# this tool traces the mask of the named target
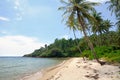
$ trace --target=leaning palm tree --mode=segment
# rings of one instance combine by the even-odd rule
[[[87,25],[90,23],[96,23],[96,21],[94,17],[92,16],[91,15],[91,11],[94,10],[93,6],[98,5],[97,3],[89,2],[85,0],[68,0],[68,2],[66,2],[62,0],[60,1],[64,4],[66,5],[64,7],[60,7],[59,10],[63,10],[65,11],[63,15],[64,15],[64,19],[65,17],[67,21],[66,21],[69,25],[70,26],[76,26],[77,29],[82,31],[84,35],[89,47],[90,47],[92,54],[93,52],[94,57],[97,61],[99,63],[102,65],[103,63],[100,61],[99,60],[94,49],[93,45],[88,36],[86,31],[87,29]],[[77,25],[76,23],[77,21]]]

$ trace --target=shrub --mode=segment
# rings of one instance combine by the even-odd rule
[[[99,47],[96,47],[95,50],[97,54],[98,59],[99,58],[103,58],[110,62],[119,62],[120,64],[120,51],[119,47],[115,47],[114,45],[114,47],[112,46],[106,47],[108,46],[103,46]],[[90,59],[94,59],[94,57],[90,50],[87,50],[83,51],[82,57],[83,56],[84,56]]]
[[[57,48],[55,48],[51,49],[48,53],[48,56],[51,57],[64,57],[64,55],[62,51],[63,50],[61,50]]]

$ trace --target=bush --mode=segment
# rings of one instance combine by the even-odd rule
[[[51,57],[64,57],[64,55],[62,51],[63,50],[61,50],[57,48],[55,48],[51,49],[48,53],[48,56]]]
[[[103,58],[110,62],[119,62],[120,64],[120,49],[119,48],[114,46],[115,47],[111,46],[110,47],[104,46],[100,46],[102,47],[96,47],[95,50],[97,54],[98,59],[99,58]],[[86,50],[82,52],[84,53],[80,56],[84,56],[90,59],[94,59],[94,57],[90,50]]]

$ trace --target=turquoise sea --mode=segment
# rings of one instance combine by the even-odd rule
[[[42,69],[46,69],[45,68],[53,66],[58,64],[62,62],[63,60],[64,59],[50,58],[36,58],[20,57],[0,57],[0,80],[18,80],[26,76],[30,75],[39,71]]]

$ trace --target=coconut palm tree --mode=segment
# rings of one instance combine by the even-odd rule
[[[92,14],[93,16],[96,20],[98,24],[96,25],[93,24],[92,27],[92,32],[96,34],[96,33],[100,34],[104,33],[109,32],[110,27],[114,25],[111,24],[113,24],[110,20],[106,19],[108,20],[103,20],[101,16],[101,13],[98,13],[95,11],[94,10]]]
[[[99,63],[102,65],[103,63],[100,61],[99,60],[97,57],[96,53],[94,49],[93,45],[90,40],[88,36],[86,31],[87,29],[87,25],[90,23],[96,23],[96,21],[94,17],[92,16],[91,15],[91,11],[94,10],[93,6],[97,5],[97,3],[89,2],[85,0],[68,0],[68,2],[66,2],[62,0],[60,1],[64,4],[66,5],[64,7],[60,7],[59,10],[64,10],[64,14],[63,14],[65,19],[66,19],[67,24],[69,24],[69,26],[75,26],[78,30],[82,29],[81,30],[83,33],[88,44],[88,45],[90,48],[94,56],[94,57],[97,61]],[[77,21],[77,25],[76,23]]]
[[[116,25],[117,25],[119,31],[118,31],[120,34],[120,0],[112,0],[105,2],[109,4],[109,5],[108,9],[113,13],[115,14],[117,21]]]
[[[106,19],[108,20],[103,20],[98,26],[96,29],[96,32],[101,35],[104,33],[105,33],[109,32],[109,28],[110,30],[111,26],[114,26],[111,24],[113,24],[110,20]]]
[[[102,24],[103,28],[102,29],[104,30],[101,30],[105,33],[109,32],[109,30],[113,25],[113,24],[110,20],[106,19],[108,20],[103,20]]]
[[[96,35],[99,34],[99,30],[101,25],[103,21],[102,16],[101,18],[101,13],[99,12],[98,14],[97,11],[93,11],[92,14],[92,15],[96,20],[98,24],[97,25],[95,24],[90,25],[92,26],[91,29],[92,27],[91,31]],[[100,40],[99,37],[95,36],[94,37],[96,40],[96,44],[100,46],[101,42],[101,38]]]
[[[107,45],[111,44],[109,42],[110,36],[109,35],[105,38],[104,35],[102,35],[103,33],[107,33],[108,34],[109,33],[109,29],[113,26],[113,24],[110,20],[106,19],[108,20],[103,20],[102,24],[101,25],[102,29],[101,27],[101,31],[102,33],[101,35],[100,33],[102,44],[103,45],[105,45],[105,43],[107,43]],[[108,39],[106,40],[108,41],[104,43],[105,39]]]
[[[109,5],[108,9],[113,13],[115,14],[117,20],[116,24],[118,29],[118,35],[119,33],[118,38],[118,44],[120,47],[120,42],[119,44],[120,38],[120,0],[112,0],[105,2],[109,4]]]
[[[113,13],[115,13],[116,17],[120,17],[120,0],[112,0],[105,2],[109,4],[109,5],[108,9]]]
[[[104,37],[102,37],[102,34],[105,33],[109,32],[110,27],[112,27],[113,26],[111,21],[107,19],[108,20],[103,20],[101,16],[101,13],[97,13],[96,11],[93,11],[92,14],[94,18],[95,18],[98,23],[99,24],[95,25],[93,23],[92,28],[93,29],[91,29],[93,33],[97,35],[98,34],[99,34],[101,38],[97,40],[101,40],[96,43],[100,44],[99,45],[103,44],[104,39],[103,41]],[[100,43],[98,43],[98,42],[99,42]]]
[[[93,11],[92,14],[94,18],[95,18],[98,23],[97,25],[95,24],[92,25],[92,29],[91,29],[94,34],[97,34],[98,31],[102,22],[103,22],[103,20],[101,16],[101,15],[100,11],[98,14],[96,11]]]

